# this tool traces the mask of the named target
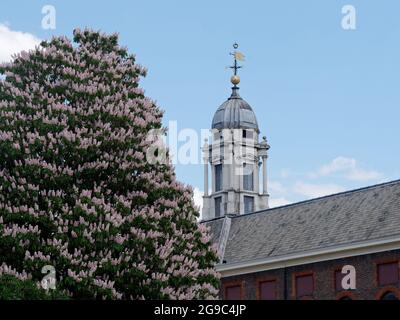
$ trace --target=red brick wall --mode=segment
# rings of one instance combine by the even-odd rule
[[[353,299],[361,299],[370,300],[379,299],[383,294],[389,290],[394,291],[400,300],[400,281],[396,284],[384,286],[379,286],[377,276],[377,265],[381,263],[397,261],[400,271],[400,250],[386,252],[353,257],[335,260],[321,262],[275,270],[224,278],[222,279],[221,294],[221,298],[224,299],[225,286],[234,283],[240,283],[242,286],[242,295],[243,299],[254,300],[260,296],[259,291],[259,282],[268,279],[276,279],[277,283],[277,299],[296,299],[295,282],[296,275],[308,274],[312,273],[314,276],[314,293],[311,298],[320,300],[329,299],[339,299],[345,296],[349,296]],[[335,290],[335,271],[340,270],[343,266],[348,264],[354,266],[356,270],[356,290],[338,291]]]

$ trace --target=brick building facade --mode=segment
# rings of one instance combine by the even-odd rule
[[[269,299],[273,300],[310,299],[324,300],[351,299],[374,300],[394,297],[400,300],[400,284],[399,280],[400,260],[400,250],[366,255],[303,265],[223,278],[221,285],[221,299],[237,299],[252,300]],[[340,284],[341,276],[341,270],[344,265],[353,265],[356,270],[356,290],[344,290]],[[298,286],[301,277],[311,277],[312,287],[305,291],[299,292]],[[393,265],[392,273],[385,278],[381,276],[379,271]],[[235,294],[234,289],[240,287]]]

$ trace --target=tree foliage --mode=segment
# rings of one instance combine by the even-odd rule
[[[139,78],[145,75],[145,70],[135,63],[135,58],[119,45],[117,34],[108,35],[89,30],[75,30],[73,42],[65,37],[56,37],[32,51],[19,53],[11,63],[0,65],[0,73],[5,74],[5,80],[0,81],[0,262],[6,270],[15,270],[20,280],[39,283],[43,276],[40,269],[47,264],[55,267],[57,278],[57,289],[76,299],[191,299],[216,298],[219,279],[214,267],[217,258],[206,229],[197,223],[198,214],[193,202],[191,189],[177,181],[170,162],[148,161],[147,155],[155,142],[148,135],[155,129],[161,129],[162,112],[138,85]],[[0,275],[10,275],[0,270]]]

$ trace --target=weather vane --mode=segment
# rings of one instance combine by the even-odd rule
[[[244,54],[236,50],[239,46],[236,42],[233,45],[234,51],[230,53],[234,58],[234,65],[229,67],[234,70],[234,74],[231,78],[231,82],[234,86],[234,88],[237,88],[237,84],[241,83],[240,82],[240,78],[237,74],[238,69],[242,68],[242,66],[238,65],[238,61],[244,61]]]

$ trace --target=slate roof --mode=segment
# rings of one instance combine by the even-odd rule
[[[273,257],[342,245],[400,235],[400,180],[354,190],[311,200],[248,214],[233,217],[223,259],[229,264]],[[210,227],[214,242],[218,241],[224,217],[203,222]]]

